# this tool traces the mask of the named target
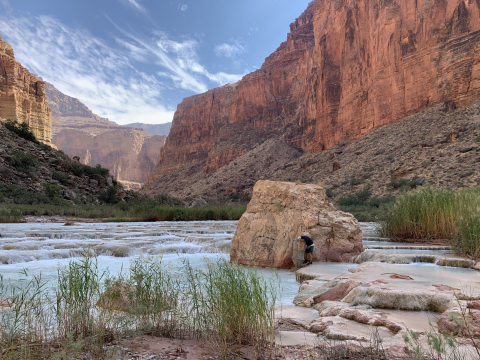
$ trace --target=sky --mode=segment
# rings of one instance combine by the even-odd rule
[[[171,121],[177,105],[185,98],[228,83],[235,83],[248,73],[260,68],[265,59],[286,39],[290,24],[306,9],[311,0],[51,0],[0,0],[0,34],[13,48],[17,60],[31,72],[40,76],[65,94],[77,98],[98,115],[121,124],[137,122],[157,124]]]

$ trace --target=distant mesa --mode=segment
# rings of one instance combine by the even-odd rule
[[[139,128],[143,129],[149,133],[153,135],[164,135],[168,136],[169,133],[172,125],[172,121],[167,123],[161,124],[153,124],[137,123],[133,123],[125,125],[127,127]]]

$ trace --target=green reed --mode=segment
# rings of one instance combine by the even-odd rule
[[[23,216],[57,216],[90,219],[101,219],[109,221],[131,221],[135,222],[152,221],[191,221],[224,220],[239,220],[246,210],[246,206],[216,205],[209,205],[205,207],[190,208],[171,206],[163,206],[153,205],[148,202],[140,202],[142,203],[128,204],[123,203],[115,205],[104,204],[100,205],[84,204],[73,205],[71,204],[63,205],[41,204],[9,204],[0,209],[0,222],[20,222]]]
[[[0,223],[17,223],[21,222],[22,218],[22,213],[16,209],[12,209],[4,207],[0,207]]]
[[[222,355],[227,355],[243,344],[253,346],[258,354],[271,348],[273,342],[274,312],[276,298],[274,284],[264,281],[255,271],[242,268],[223,260],[209,262],[206,270],[195,269],[186,261],[180,272],[172,272],[161,258],[141,258],[133,260],[128,270],[115,276],[98,270],[98,260],[92,252],[84,251],[83,257],[58,270],[58,279],[53,292],[40,277],[32,276],[25,272],[20,286],[10,284],[0,277],[0,359],[48,359],[75,358],[80,355],[91,359],[107,359],[118,355],[120,350],[110,343],[115,340],[127,336],[146,334],[182,339],[195,338],[211,342]]]
[[[478,230],[480,226],[480,221],[478,217],[480,212],[480,188],[468,189],[456,192],[449,189],[441,188],[426,187],[405,193],[398,197],[394,205],[382,224],[382,235],[395,238],[408,239],[446,239],[451,241],[456,247],[459,253],[478,257],[480,253],[480,239],[478,235]]]

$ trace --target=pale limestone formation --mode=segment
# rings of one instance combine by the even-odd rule
[[[362,240],[362,233],[359,223],[352,215],[336,210],[333,205],[329,203],[324,189],[317,185],[267,181],[260,181],[254,186],[253,197],[245,213],[240,220],[231,245],[231,261],[246,265],[280,268],[288,268],[292,267],[293,240],[302,235],[309,235],[315,243],[314,259],[318,261],[334,261],[343,262],[363,251]]]
[[[50,145],[51,141],[51,132],[52,122],[51,111],[46,99],[46,92],[45,83],[40,79],[32,74],[15,60],[14,52],[9,44],[3,41],[0,35],[0,118],[5,119],[16,120],[21,123],[28,123],[31,129],[39,141]]]

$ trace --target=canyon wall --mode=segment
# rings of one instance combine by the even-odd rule
[[[97,135],[103,131],[108,129],[117,128],[118,124],[95,114],[85,105],[80,100],[64,94],[57,89],[52,84],[45,82],[46,88],[47,100],[52,112],[52,135],[54,136],[64,129],[81,129],[93,135]]]
[[[51,111],[47,102],[46,95],[46,87],[44,82],[40,79],[32,74],[15,60],[14,52],[9,44],[3,41],[0,35],[0,119],[7,119],[16,120],[21,123],[28,123],[31,129],[39,141],[50,145],[51,141],[51,132],[52,122]]]
[[[315,0],[291,26],[287,39],[265,62],[260,69],[246,76],[238,83],[224,86],[186,99],[177,107],[169,137],[160,154],[160,160],[144,189],[146,193],[173,192],[179,190],[175,184],[187,182],[189,177],[200,173],[211,174],[269,138],[280,138],[294,148],[315,152],[325,150],[345,140],[359,138],[379,127],[439,103],[464,105],[480,97],[480,0],[427,0]]]
[[[153,170],[158,160],[158,154],[165,142],[166,136],[160,135],[152,135],[141,129],[122,127],[102,132],[95,136],[85,131],[77,129],[63,129],[52,138],[56,146],[70,156],[79,156],[81,163],[92,166],[99,164],[110,170],[110,174],[119,180],[142,183],[146,181],[149,173]]]
[[[52,110],[53,126],[52,142],[61,150],[72,157],[79,156],[81,163],[92,166],[99,164],[108,169],[115,178],[128,182],[141,183],[145,182],[158,161],[158,155],[165,142],[166,135],[153,135],[140,128],[121,126],[114,122],[96,115],[84,104],[79,100],[62,93],[51,84],[46,83],[46,90],[49,104]],[[140,184],[133,184],[134,187],[139,188]]]
[[[141,128],[153,135],[168,135],[170,131],[172,123],[168,122],[169,123],[157,124],[133,123],[124,125],[128,127]]]

